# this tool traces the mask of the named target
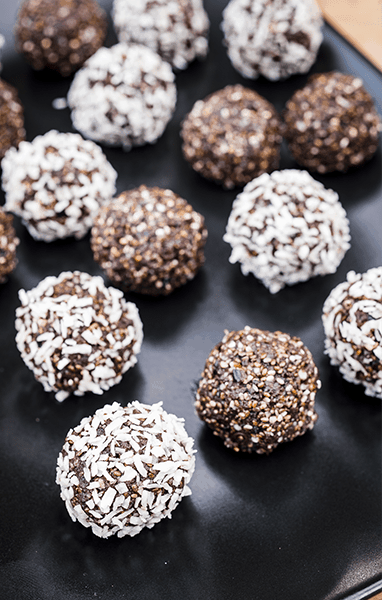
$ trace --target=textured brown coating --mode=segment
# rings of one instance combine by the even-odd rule
[[[17,90],[11,85],[0,79],[0,162],[6,151],[12,146],[16,146],[25,139],[24,118],[24,112],[23,107],[18,97]]]
[[[105,39],[107,30],[107,23],[106,16],[95,0],[25,0],[19,11],[15,28],[16,49],[22,53],[34,69],[39,70],[47,68],[57,71],[63,76],[68,76],[82,66],[85,61],[101,47]]]
[[[203,217],[198,213],[182,198],[170,190],[142,185],[138,188],[124,192],[117,198],[100,209],[95,219],[91,234],[91,245],[96,262],[103,268],[111,281],[126,290],[151,295],[166,295],[193,278],[204,262],[204,247],[207,235]]]
[[[198,100],[182,123],[181,134],[183,141],[182,149],[184,156],[194,169],[206,178],[211,179],[227,188],[244,185],[255,177],[265,172],[271,172],[279,166],[281,137],[280,132],[281,122],[273,105],[254,91],[239,85],[229,86],[207,96],[204,100]]]
[[[288,142],[289,149],[296,161],[307,169],[321,173],[336,171],[346,171],[352,167],[360,166],[372,157],[377,150],[379,134],[381,128],[380,119],[376,111],[373,100],[362,84],[359,78],[336,72],[329,72],[311,76],[306,86],[296,92],[287,103],[283,116],[285,127],[283,133]]]
[[[213,348],[208,358],[198,386],[195,405],[198,415],[212,429],[214,434],[221,437],[227,447],[237,451],[255,452],[259,454],[268,454],[282,442],[289,441],[311,429],[318,418],[314,408],[315,394],[320,385],[318,373],[311,354],[300,339],[278,331],[274,332],[264,331],[246,326],[242,331],[226,331],[223,340]]]
[[[13,271],[17,265],[16,248],[19,243],[19,239],[17,238],[15,230],[13,226],[13,215],[6,213],[0,206],[0,283],[4,283],[7,279],[7,275]]]

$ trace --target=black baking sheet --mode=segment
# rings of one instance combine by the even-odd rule
[[[245,81],[231,66],[222,43],[220,24],[225,1],[205,0],[211,23],[209,56],[177,75],[178,101],[176,112],[163,137],[154,145],[132,150],[104,149],[107,156],[118,172],[118,192],[144,184],[172,188],[204,215],[209,232],[205,265],[193,281],[166,298],[128,297],[138,305],[146,334],[137,366],[125,375],[122,382],[101,396],[72,397],[60,404],[37,383],[22,361],[14,343],[14,312],[18,302],[18,288],[33,288],[43,277],[74,269],[101,274],[91,255],[88,236],[80,242],[73,239],[46,244],[32,240],[17,218],[19,267],[0,288],[0,597],[9,600],[121,600],[179,600],[275,600],[332,600],[349,597],[365,598],[381,589],[381,400],[365,397],[362,388],[345,382],[323,353],[322,305],[329,292],[353,268],[357,273],[382,264],[382,201],[381,148],[368,164],[350,173],[315,177],[338,192],[351,222],[352,246],[335,274],[290,287],[273,296],[253,276],[243,277],[238,266],[229,265],[230,247],[221,240],[236,191],[226,191],[196,175],[181,157],[179,125],[196,100],[226,85],[240,82],[260,92],[281,111],[293,91],[305,84],[307,76],[296,76],[284,82]],[[101,540],[69,518],[54,481],[56,459],[68,429],[106,403],[127,403],[134,399],[149,403],[162,401],[165,409],[185,418],[187,432],[196,439],[196,470],[190,484],[193,494],[183,500],[172,516],[134,538]],[[194,414],[194,389],[210,349],[222,339],[224,329],[240,329],[247,325],[299,335],[314,355],[323,385],[317,396],[318,421],[313,431],[265,456],[237,454],[227,449]],[[28,141],[52,128],[72,132],[70,112],[54,110],[52,100],[65,96],[71,81],[32,71],[13,49],[12,31],[18,3],[0,0],[0,32],[6,35],[2,77],[17,87],[24,106]],[[328,26],[313,72],[338,70],[360,76],[382,115],[382,82],[380,73]],[[297,167],[284,146],[280,168]],[[111,24],[106,45],[112,45],[116,40]],[[111,1],[101,3],[110,13]]]

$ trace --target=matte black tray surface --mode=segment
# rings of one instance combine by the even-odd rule
[[[322,304],[333,287],[344,280],[349,269],[360,272],[382,264],[382,203],[381,148],[369,163],[349,173],[315,177],[338,192],[351,222],[352,246],[335,274],[290,287],[273,296],[253,276],[243,277],[238,266],[228,263],[230,248],[222,239],[232,202],[239,190],[227,191],[195,174],[181,156],[180,122],[196,100],[227,85],[239,82],[258,91],[281,111],[291,94],[305,83],[308,76],[296,76],[284,82],[245,81],[231,66],[222,43],[220,24],[225,1],[205,0],[211,23],[209,56],[177,75],[178,99],[176,112],[164,135],[155,145],[137,148],[126,154],[120,149],[103,149],[118,173],[118,193],[144,183],[173,189],[204,215],[209,232],[205,265],[194,280],[164,299],[129,295],[139,308],[145,335],[137,366],[124,375],[123,381],[102,396],[71,397],[60,404],[38,384],[22,361],[15,345],[14,315],[20,288],[31,289],[44,277],[75,269],[101,275],[90,251],[89,236],[79,242],[72,239],[49,244],[34,241],[16,218],[19,265],[0,291],[1,339],[0,356],[0,597],[5,600],[121,600],[203,600],[275,600],[335,600],[348,597],[361,599],[381,590],[381,401],[364,395],[363,388],[345,382],[323,353]],[[104,404],[117,401],[124,405],[135,399],[148,403],[162,401],[164,409],[184,418],[187,431],[196,441],[196,469],[190,485],[193,494],[184,500],[169,518],[131,538],[101,540],[69,518],[55,482],[56,461],[67,431]],[[222,339],[224,329],[241,329],[246,325],[271,330],[281,330],[301,337],[314,356],[323,383],[315,401],[319,419],[312,432],[280,447],[269,456],[239,454],[228,450],[194,414],[194,391],[210,349]],[[71,81],[33,72],[13,48],[12,31],[18,4],[3,0],[0,9],[0,31],[6,35],[2,77],[17,87],[24,106],[28,141],[51,129],[73,131],[68,110],[54,110],[52,100],[66,95]],[[382,114],[382,75],[327,26],[325,38],[312,72],[338,70],[360,76]],[[297,167],[284,146],[280,168]],[[110,23],[106,46],[117,42]],[[111,1],[102,3],[110,13]]]

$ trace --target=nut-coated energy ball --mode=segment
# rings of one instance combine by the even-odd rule
[[[15,29],[15,37],[17,50],[22,53],[34,69],[39,70],[46,68],[56,71],[63,76],[68,76],[80,68],[89,57],[101,47],[105,39],[107,30],[107,22],[106,15],[95,0],[24,0],[18,14]]]
[[[195,406],[199,417],[212,429],[214,434],[222,438],[226,446],[236,451],[255,452],[259,454],[269,454],[281,443],[292,440],[312,429],[318,417],[314,407],[316,391],[320,388],[321,383],[318,377],[318,372],[310,352],[299,338],[279,331],[271,332],[246,326],[242,331],[226,331],[223,340],[215,346],[208,357],[197,389]]]
[[[372,98],[365,89],[360,78],[336,72],[328,72],[311,76],[303,88],[295,92],[286,105],[283,115],[285,126],[283,133],[288,143],[289,150],[298,164],[309,170],[324,173],[335,171],[346,171],[352,167],[358,167],[373,157],[378,147],[381,123]]]

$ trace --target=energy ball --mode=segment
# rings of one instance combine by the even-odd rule
[[[46,68],[56,71],[63,76],[68,76],[81,67],[88,58],[101,47],[105,39],[107,31],[107,22],[106,15],[95,0],[24,0],[18,13],[14,32],[15,34],[16,49],[23,54],[28,63],[37,71]]]
[[[129,150],[133,147],[155,142],[163,133],[175,110],[177,95],[173,72],[169,64],[161,59],[159,55],[143,45],[118,43],[110,48],[100,48],[75,75],[68,94],[68,104],[71,109],[71,116],[74,127],[86,137],[109,146],[122,146],[124,150]]]
[[[12,215],[8,214],[0,206],[0,283],[4,283],[7,279],[7,276],[15,269],[17,264],[16,249],[19,243],[19,239],[13,226],[13,219]]]
[[[322,318],[325,335],[325,353],[329,356],[331,364],[337,366],[344,379],[351,383],[364,385],[364,394],[382,399],[382,267],[375,267],[361,274],[350,271],[347,275],[346,281],[336,286],[330,293],[323,306]]]
[[[112,16],[114,25],[119,41],[127,43],[137,43],[147,46],[157,53],[175,69],[185,69],[195,58],[204,58],[208,51],[208,42],[209,20],[201,0],[135,0],[114,0]]]
[[[93,416],[82,419],[79,425],[69,431],[57,461],[56,480],[61,489],[61,494],[71,519],[91,528],[96,537],[107,538],[114,535],[118,537],[134,536],[146,527],[151,528],[163,518],[170,517],[183,497],[192,494],[188,484],[194,471],[195,461],[193,446],[194,440],[188,436],[184,427],[184,420],[164,411],[160,402],[149,406],[135,401],[125,408],[116,402],[97,410]]]
[[[114,200],[100,209],[96,217],[91,233],[91,245],[95,259],[112,282],[128,291],[152,295],[166,295],[193,278],[204,262],[204,248],[207,236],[203,216],[196,212],[189,203],[171,190],[142,185],[138,188],[124,192]]]
[[[381,123],[372,98],[365,89],[360,78],[336,72],[329,72],[311,76],[306,86],[296,92],[287,103],[283,115],[285,127],[283,133],[288,143],[289,149],[296,162],[309,170],[324,173],[335,171],[346,171],[352,167],[358,167],[370,159],[375,153],[378,147]]]
[[[7,150],[13,146],[17,147],[21,141],[25,140],[24,117],[24,109],[17,92],[17,89],[0,78],[0,162],[1,162]]]
[[[223,239],[232,246],[232,251],[229,260],[233,264],[239,261],[243,275],[251,273],[265,285],[271,293],[276,293],[287,285],[292,285],[318,275],[324,275],[335,272],[350,246],[350,236],[349,223],[346,213],[339,200],[338,194],[312,178],[308,172],[291,169],[262,175],[246,185],[241,194],[234,200]]]
[[[280,156],[280,146],[282,138],[280,133],[281,123],[273,105],[254,91],[238,84],[233,86],[228,86],[196,102],[191,111],[184,120],[181,127],[182,146],[183,154],[194,170],[228,189],[238,186],[243,186],[250,180],[264,172],[269,172],[278,167]]]
[[[2,183],[6,198],[5,209],[19,215],[33,238],[47,242],[72,236],[80,240],[92,226],[94,216],[100,205],[111,199],[115,191],[116,172],[97,145],[75,133],[60,133],[52,129],[44,135],[38,136],[31,142],[21,141],[18,150],[14,148],[9,149],[2,161]]]
[[[226,331],[222,341],[214,347],[207,359],[197,390],[195,406],[199,417],[212,429],[214,434],[222,438],[226,447],[239,451],[262,454],[269,454],[281,443],[292,440],[312,429],[318,417],[314,409],[316,392],[321,386],[317,370],[311,354],[300,339],[279,331],[271,332],[246,326],[242,331]]]
[[[71,394],[82,397],[87,391],[99,395],[120,382],[124,373],[136,364],[143,337],[143,330],[137,307],[134,303],[126,302],[121,291],[111,287],[106,287],[101,277],[76,271],[74,272],[62,272],[58,277],[52,276],[46,277],[34,288],[28,291],[21,289],[19,295],[21,305],[16,310],[16,344],[24,362],[47,392],[54,391],[57,401],[63,401]]]
[[[261,75],[273,81],[284,79],[294,75],[308,72],[315,61],[323,38],[322,33],[323,20],[321,11],[314,0],[231,0],[223,12],[222,28],[228,55],[235,69],[244,77],[254,79]]]

